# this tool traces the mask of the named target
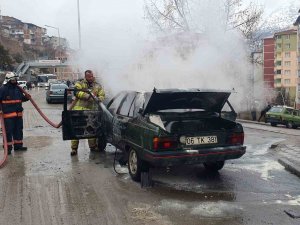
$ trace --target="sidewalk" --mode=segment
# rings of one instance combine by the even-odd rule
[[[297,130],[293,129],[286,129],[282,130],[282,128],[271,127],[270,125],[263,122],[252,121],[248,120],[242,120],[238,119],[237,121],[244,124],[245,127],[252,128],[251,125],[257,124],[262,125],[260,129],[272,132],[281,133],[286,134],[291,136],[291,138],[287,139],[284,141],[276,143],[269,147],[275,152],[275,153],[278,159],[278,162],[285,167],[285,169],[296,175],[300,178],[300,132],[299,127]]]

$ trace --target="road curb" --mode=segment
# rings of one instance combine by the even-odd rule
[[[285,158],[280,158],[282,159],[278,159],[278,161],[281,165],[285,167],[285,169],[299,177],[300,177],[300,167],[296,165],[292,162],[289,160]]]

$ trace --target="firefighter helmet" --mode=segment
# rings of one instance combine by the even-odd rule
[[[15,73],[11,72],[8,72],[5,77],[5,79],[7,82],[11,80],[15,80],[13,79],[17,80],[18,77]]]

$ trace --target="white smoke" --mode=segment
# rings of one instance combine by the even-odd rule
[[[190,88],[230,90],[234,88],[238,93],[233,95],[238,106],[244,100],[244,96],[249,96],[249,81],[250,67],[246,45],[242,35],[234,30],[227,30],[225,26],[226,22],[221,0],[217,1],[204,0],[201,4],[193,5],[191,13],[194,27],[190,33],[184,33],[165,35],[146,36],[144,31],[142,18],[136,20],[123,18],[122,22],[116,24],[108,22],[104,24],[91,18],[85,29],[89,35],[84,37],[85,45],[78,59],[82,68],[91,68],[97,71],[105,87],[114,93],[125,89],[138,90],[150,90],[154,88]],[[97,32],[89,32],[90,29]]]

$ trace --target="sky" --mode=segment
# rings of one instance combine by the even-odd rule
[[[75,48],[78,47],[78,33],[77,0],[0,0],[0,4],[1,14],[15,17],[25,22],[32,23],[42,27],[47,25],[59,28],[60,34],[61,37],[65,37],[71,42],[71,47]],[[141,0],[131,0],[127,1],[115,0],[92,0],[84,1],[80,0],[80,13],[82,36],[82,40],[96,32],[92,27],[99,28],[100,27],[104,33],[112,27],[116,28],[132,30],[143,23],[143,8]],[[48,34],[58,36],[57,29],[47,28]],[[99,30],[95,33],[101,35]]]
[[[89,36],[94,34],[101,35],[102,32],[110,32],[112,28],[116,29],[120,29],[124,32],[129,32],[138,35],[146,35],[147,25],[144,18],[143,0],[108,0],[89,0],[84,1],[80,0],[80,11],[82,43],[84,45],[88,45]],[[59,28],[60,35],[68,39],[72,47],[76,49],[79,45],[78,37],[77,0],[0,0],[0,4],[1,14],[15,17],[25,22],[32,23],[45,28],[44,24]],[[265,14],[267,15],[281,7],[281,3],[298,2],[294,0],[254,0],[255,3],[262,5],[265,9]],[[52,28],[47,28],[48,34],[58,36],[57,30]],[[101,30],[94,31],[93,27]],[[248,2],[250,0],[244,0],[244,2]]]

